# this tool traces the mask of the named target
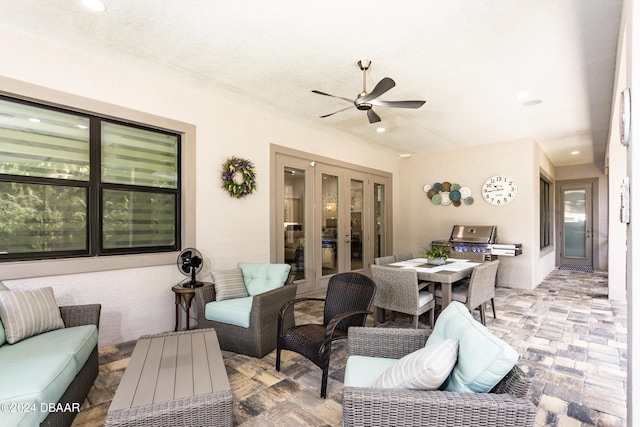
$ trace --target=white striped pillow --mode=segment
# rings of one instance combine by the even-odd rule
[[[438,344],[420,349],[403,357],[379,377],[373,388],[394,388],[428,390],[436,390],[443,384],[453,369],[457,361],[458,341],[454,339],[447,339]]]
[[[18,291],[0,291],[0,316],[4,325],[7,343],[12,344],[29,337],[45,332],[65,327],[51,287],[47,287],[34,290]]]
[[[218,270],[211,273],[214,284],[216,296],[215,295],[216,301],[222,301],[228,299],[239,298],[248,296],[247,290],[245,286],[241,269],[237,268],[238,269],[222,270]]]

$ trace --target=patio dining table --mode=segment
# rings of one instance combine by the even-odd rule
[[[417,270],[418,279],[425,282],[435,282],[441,284],[442,294],[442,310],[451,302],[451,296],[452,284],[471,275],[473,269],[481,262],[475,262],[465,259],[454,259],[450,258],[446,260],[445,264],[439,265],[428,264],[427,258],[417,258],[393,263],[385,265],[390,267],[414,269]]]

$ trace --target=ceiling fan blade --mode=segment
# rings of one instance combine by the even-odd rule
[[[357,102],[360,103],[368,102],[382,95],[395,86],[395,82],[391,78],[385,77],[379,82],[369,94],[363,97],[358,99]]]
[[[370,124],[376,123],[381,121],[381,118],[372,110],[374,109],[369,109],[368,111],[367,109],[367,114]]]
[[[312,90],[312,92],[318,94],[330,97],[341,99],[353,104],[354,102],[353,100],[346,98],[329,94],[316,90]]]
[[[335,114],[349,109],[354,108],[354,106],[350,106],[339,110],[332,113],[320,116],[320,118],[323,118],[328,117]]]
[[[400,108],[407,108],[416,109],[421,107],[426,101],[389,101],[373,100],[368,103],[377,106],[385,107]]]

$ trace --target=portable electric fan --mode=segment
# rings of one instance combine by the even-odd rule
[[[181,273],[186,276],[190,276],[190,281],[183,284],[183,287],[188,288],[195,288],[203,285],[203,283],[196,281],[196,275],[201,271],[203,264],[203,258],[199,251],[193,248],[187,248],[182,250],[178,256],[177,265]]]

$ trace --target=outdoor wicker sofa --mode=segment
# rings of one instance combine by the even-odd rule
[[[363,426],[386,425],[409,426],[493,426],[497,427],[512,426],[533,426],[537,408],[525,397],[532,382],[517,365],[488,393],[471,393],[444,391],[426,391],[416,390],[351,387],[345,386],[343,394],[343,408],[344,426]],[[349,356],[355,355],[398,359],[412,352],[424,347],[431,330],[418,329],[374,328],[352,327],[349,331]]]
[[[0,425],[37,425],[44,411],[42,407],[52,405],[56,408],[72,408],[65,410],[47,410],[46,417],[40,422],[40,426],[70,426],[78,412],[77,410],[86,398],[98,374],[99,367],[97,342],[90,351],[87,359],[74,377],[66,379],[65,373],[56,371],[58,365],[53,364],[50,369],[44,366],[46,362],[40,363],[40,360],[59,360],[68,356],[71,363],[76,355],[71,354],[82,346],[81,342],[90,342],[83,339],[89,334],[68,334],[64,331],[58,330],[44,333],[12,345],[6,344],[1,348],[15,350],[26,343],[29,349],[35,341],[39,344],[48,342],[42,339],[47,334],[57,336],[59,345],[45,346],[30,352],[26,350],[22,352],[21,360],[11,360],[3,357],[3,363],[7,363],[8,368],[18,372],[26,366],[32,369],[37,366],[36,371],[44,378],[54,378],[50,384],[66,384],[65,381],[70,381],[57,402],[36,402],[39,391],[38,386],[30,383],[22,384],[8,384],[6,376],[2,379],[5,390],[9,393],[22,393],[21,397],[10,398],[4,402],[21,402],[23,410],[11,412],[0,412]],[[59,306],[60,314],[66,330],[77,326],[92,325],[99,327],[101,304],[88,304],[86,305]],[[25,396],[30,396],[28,401],[15,400]],[[13,351],[12,354],[20,355],[22,351]],[[32,357],[36,361],[32,363],[28,360]],[[33,405],[27,410],[25,404]]]

